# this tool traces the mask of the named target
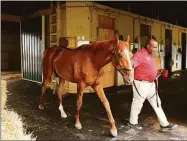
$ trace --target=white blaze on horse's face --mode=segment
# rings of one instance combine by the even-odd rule
[[[126,57],[127,62],[129,69],[133,70],[132,69],[132,67],[130,59],[131,58],[130,54],[131,55],[129,50],[127,50],[127,47],[123,52],[123,53]]]
[[[128,67],[130,71],[122,70],[121,69],[122,73],[123,75],[124,73],[123,77],[125,82],[129,84],[132,83],[134,76],[133,70],[131,62],[130,58],[131,60],[131,55],[132,55],[129,50],[128,47],[129,46],[125,47],[125,50],[124,48],[123,53],[126,58],[125,57],[126,61],[126,62],[127,69]]]
[[[130,53],[129,48],[129,43],[124,41],[119,41],[118,48],[117,46],[115,55],[117,59],[116,59],[117,61],[115,65],[116,65],[118,70],[121,74],[122,75],[125,82],[125,83],[129,83],[129,85],[132,81],[134,76],[133,71],[133,70],[130,59],[132,57],[132,53]]]

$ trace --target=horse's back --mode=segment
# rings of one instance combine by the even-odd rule
[[[84,45],[79,48],[75,49],[65,49],[61,51],[54,61],[54,67],[60,77],[68,81],[72,82],[76,82],[83,81],[86,83],[90,84],[94,82],[99,73],[96,67],[95,66],[95,53],[91,47],[90,49],[88,45]]]

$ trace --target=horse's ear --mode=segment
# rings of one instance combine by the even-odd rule
[[[128,35],[126,40],[125,41],[129,43],[130,41],[130,35]]]
[[[119,40],[118,35],[115,35],[114,37],[114,41],[117,45],[119,42]]]

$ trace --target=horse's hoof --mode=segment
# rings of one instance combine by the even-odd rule
[[[63,118],[67,118],[67,117],[66,113],[61,113],[61,117]]]
[[[77,123],[79,124],[75,124],[75,127],[80,130],[81,128],[82,130],[82,126],[81,123]]]
[[[113,137],[117,137],[117,130],[110,130],[110,132]]]
[[[41,110],[45,109],[44,108],[44,107],[41,103],[39,106],[40,111]]]

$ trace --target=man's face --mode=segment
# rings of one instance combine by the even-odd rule
[[[158,48],[158,44],[157,41],[153,40],[150,40],[148,46],[147,44],[147,49],[148,53],[152,55],[154,50],[156,50]]]

